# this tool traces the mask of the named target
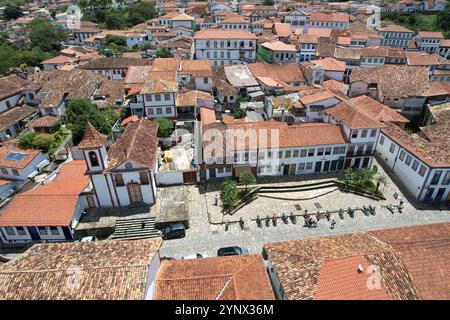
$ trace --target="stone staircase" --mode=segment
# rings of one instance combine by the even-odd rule
[[[161,236],[161,231],[155,228],[155,217],[147,217],[143,218],[139,218],[117,219],[114,233],[110,237],[110,239],[115,240],[132,240],[145,239],[156,238]]]

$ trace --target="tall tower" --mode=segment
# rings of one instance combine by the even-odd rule
[[[88,169],[86,174],[90,176],[94,188],[97,201],[100,207],[114,207],[116,204],[111,193],[111,184],[110,177],[103,172],[108,167],[108,156],[106,148],[107,136],[99,133],[91,123],[87,121],[84,132],[84,137],[77,147],[78,149],[83,151],[84,156]]]

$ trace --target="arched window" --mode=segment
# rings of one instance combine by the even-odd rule
[[[92,151],[90,151],[88,155],[90,160],[90,162],[92,167],[96,167],[100,165],[99,164],[98,158],[96,152]]]

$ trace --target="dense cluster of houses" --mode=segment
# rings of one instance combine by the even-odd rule
[[[77,200],[67,209],[67,216],[56,224],[40,225],[38,221],[21,222],[21,197],[14,197],[0,216],[3,241],[27,241],[40,238],[39,228],[59,228],[55,236],[71,239],[80,214],[86,208],[118,208],[140,203],[151,205],[156,203],[156,185],[200,182],[227,177],[237,177],[247,171],[257,176],[295,175],[342,171],[348,168],[371,168],[375,155],[389,167],[417,200],[427,202],[447,202],[450,196],[450,166],[446,135],[450,86],[450,62],[442,49],[446,42],[441,32],[420,32],[416,35],[403,27],[391,25],[373,29],[366,25],[368,16],[361,7],[331,9],[319,3],[301,4],[267,6],[241,2],[235,10],[222,1],[202,2],[176,3],[177,10],[166,10],[156,18],[127,31],[101,30],[92,23],[83,21],[81,29],[71,30],[73,44],[65,46],[57,56],[43,61],[41,70],[16,71],[0,79],[0,132],[2,160],[3,189],[18,188],[13,182],[34,179],[48,163],[48,155],[35,150],[21,150],[14,144],[24,132],[51,133],[56,122],[64,122],[67,103],[78,98],[90,100],[102,108],[108,106],[125,110],[126,118],[115,124],[115,141],[102,135],[90,124],[86,125],[84,139],[74,150],[72,158],[85,170],[83,177],[90,177],[76,190],[67,190],[67,195]],[[107,35],[125,36],[129,47],[159,38],[146,49],[111,57],[100,55],[97,49]],[[58,183],[67,167],[63,166],[32,190],[24,192],[22,198]],[[152,119],[167,118],[175,125],[171,137],[158,137],[158,126]],[[170,49],[173,58],[157,58],[147,53],[160,45]],[[159,155],[167,146],[174,147],[174,163],[168,167]],[[418,135],[405,132],[413,123],[421,125]],[[157,9],[165,10],[169,2],[161,1]],[[429,116],[438,108],[439,118]],[[242,116],[231,115],[241,109]],[[179,128],[188,132],[179,136]],[[187,54],[177,54],[182,48]]]

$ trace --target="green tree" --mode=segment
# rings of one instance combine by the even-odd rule
[[[239,177],[239,183],[245,185],[245,191],[247,192],[249,184],[250,185],[252,185],[256,183],[256,179],[254,175],[250,172],[243,172]]]
[[[447,4],[444,10],[438,11],[435,23],[436,28],[439,29],[444,30],[447,34],[450,30],[450,4]]]
[[[354,182],[356,177],[356,173],[354,169],[353,168],[349,168],[344,171],[344,181],[348,184],[354,184]]]
[[[146,20],[141,13],[137,12],[133,12],[131,13],[130,14],[128,18],[129,24],[129,25],[134,26],[142,23],[146,21]]]
[[[419,24],[421,19],[420,18],[418,14],[416,13],[411,14],[408,18],[408,23],[411,25],[415,25]]]
[[[126,17],[124,15],[121,10],[115,9],[111,9],[109,10],[108,10],[105,16],[105,28],[114,30],[118,30],[125,29],[129,27],[129,24]]]
[[[174,56],[172,55],[167,47],[160,47],[155,51],[155,55],[159,58],[170,58]]]
[[[263,5],[267,6],[271,6],[274,5],[274,0],[264,0],[263,3]]]
[[[139,2],[136,4],[132,5],[128,7],[128,12],[131,18],[131,15],[137,13],[143,18],[143,22],[152,18],[156,17],[156,10],[153,2],[150,2],[147,1],[143,2]]]
[[[99,110],[97,106],[88,100],[82,99],[76,99],[69,102],[68,106],[65,112],[68,122],[68,126],[72,133],[73,141],[76,146],[82,139],[84,132],[84,128],[88,120],[99,132],[110,136],[112,132],[112,127],[118,118],[118,114],[111,108],[107,108]]]
[[[41,18],[37,18],[29,23],[30,30],[29,36],[31,43],[32,47],[43,51],[50,52],[55,52],[59,51],[62,41],[66,40],[67,36],[67,32],[59,28],[54,25],[48,20]]]
[[[5,8],[3,14],[3,15],[6,20],[13,20],[18,18],[22,16],[23,14],[23,13],[20,7],[16,4],[8,4]]]
[[[18,141],[18,144],[21,149],[29,149],[33,148],[33,141],[36,136],[36,133],[32,132],[31,133],[25,134],[20,137]]]
[[[170,137],[173,131],[173,124],[169,119],[165,118],[157,118],[153,120],[158,123],[158,132],[157,136],[161,138]]]
[[[220,196],[222,202],[222,206],[225,211],[226,211],[232,208],[238,201],[238,195],[236,189],[236,182],[232,180],[228,179],[225,179],[222,184]]]

